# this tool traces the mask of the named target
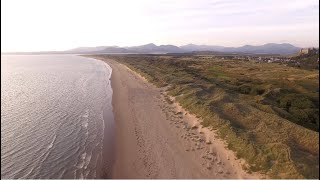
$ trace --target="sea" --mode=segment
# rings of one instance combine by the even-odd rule
[[[112,90],[110,80],[112,69],[104,62],[90,58],[74,55],[1,55],[1,179],[14,179],[18,178],[29,179],[46,179],[51,178],[56,179],[67,178],[65,179],[82,178],[89,179],[106,177],[112,160],[114,129],[114,120],[112,110]]]

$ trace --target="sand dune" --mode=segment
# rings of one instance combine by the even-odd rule
[[[116,130],[115,153],[115,160],[111,175],[112,178],[258,178],[263,176],[255,174],[248,174],[242,168],[244,161],[236,158],[233,152],[226,148],[226,144],[215,136],[215,132],[207,128],[203,128],[200,124],[200,120],[183,109],[175,102],[173,97],[166,95],[164,88],[157,88],[148,82],[142,77],[125,66],[110,59],[103,60],[108,63],[113,69],[111,80],[113,91],[113,103],[115,118]],[[173,103],[170,104],[166,99],[171,99]]]

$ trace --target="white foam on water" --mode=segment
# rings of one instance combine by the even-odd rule
[[[93,173],[93,177],[96,178],[97,177],[96,172],[95,170]]]
[[[88,108],[85,112],[85,114],[81,117],[88,118],[89,116],[89,110]]]
[[[30,168],[30,170],[22,177],[21,178],[21,179],[25,179],[29,177],[34,170],[36,168]]]
[[[91,160],[92,154],[92,150],[89,155],[86,155],[85,160],[84,170],[85,169],[87,169],[87,167],[89,164]]]
[[[80,159],[78,165],[76,166],[78,169],[82,169],[84,167],[86,155],[88,153],[85,152],[80,155]]]
[[[78,171],[74,170],[73,172],[73,176],[75,180],[77,177],[76,175],[78,174],[76,172]]]
[[[50,150],[53,146],[55,142],[57,137],[56,134],[55,134],[52,140],[48,146],[47,145],[47,150]]]
[[[89,123],[88,119],[89,115],[89,109],[86,109],[84,115],[82,117],[84,118],[84,122],[82,124],[83,127],[86,128],[87,128]]]
[[[79,179],[84,179],[83,173],[81,171],[80,174]]]
[[[84,172],[84,176],[85,178],[88,177],[88,176],[90,172],[90,170],[85,170]]]

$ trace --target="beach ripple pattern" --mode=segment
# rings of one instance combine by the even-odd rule
[[[1,178],[9,179],[16,178],[96,178],[100,177],[99,167],[102,163],[102,153],[104,133],[104,126],[103,111],[105,105],[111,106],[111,90],[109,78],[112,73],[103,62],[96,60],[74,55],[34,55],[24,56],[2,55],[1,60]]]

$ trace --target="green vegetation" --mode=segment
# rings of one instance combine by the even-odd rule
[[[98,55],[102,57],[111,58],[126,65],[133,70],[139,73],[159,87],[168,87],[167,91],[170,95],[175,96],[178,102],[191,113],[201,117],[204,126],[210,126],[218,131],[220,136],[228,142],[228,147],[236,152],[239,158],[244,158],[249,164],[248,171],[258,171],[266,174],[273,178],[319,178],[319,70],[306,70],[274,64],[260,64],[246,61],[226,60],[217,60],[213,58],[206,58],[195,56],[144,55]]]
[[[319,54],[313,54],[309,55],[301,55],[291,58],[295,61],[289,63],[290,66],[306,69],[319,69],[319,61],[318,63],[319,58]]]

